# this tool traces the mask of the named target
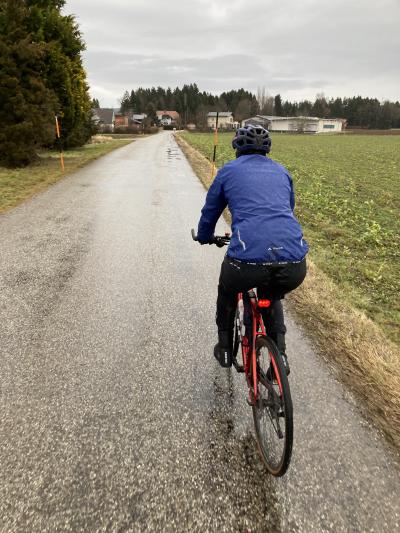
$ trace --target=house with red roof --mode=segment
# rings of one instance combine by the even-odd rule
[[[160,110],[156,112],[157,118],[161,125],[166,126],[171,126],[179,125],[180,121],[180,116],[178,112],[177,111],[165,110]]]

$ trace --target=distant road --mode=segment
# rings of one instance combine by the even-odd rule
[[[196,245],[190,238],[190,228],[195,226],[206,194],[168,131],[121,148],[79,171],[0,218],[0,532],[102,531],[107,532],[322,532],[399,532],[400,510],[400,479],[398,462],[377,432],[361,417],[353,400],[318,357],[302,329],[288,316],[291,382],[295,412],[295,436],[293,462],[286,477],[277,481],[266,474],[256,452],[250,408],[245,403],[246,391],[242,376],[218,367],[211,354],[216,335],[214,320],[217,279],[223,252],[213,247]]]

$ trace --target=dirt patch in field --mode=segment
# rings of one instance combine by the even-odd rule
[[[288,300],[318,346],[324,358],[330,362],[334,361],[342,379],[355,393],[360,401],[360,406],[368,408],[368,413],[385,434],[390,442],[400,449],[400,355],[398,347],[389,341],[375,324],[361,312],[351,307],[340,295],[340,289],[308,258],[308,274],[302,286],[289,296]],[[176,140],[199,178],[207,189],[212,181],[210,161],[176,134]],[[229,214],[226,214],[229,223]]]

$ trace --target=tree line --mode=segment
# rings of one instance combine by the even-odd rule
[[[265,88],[259,88],[256,94],[243,89],[233,90],[216,95],[200,90],[195,83],[173,89],[160,87],[142,88],[125,92],[121,100],[121,112],[146,113],[150,118],[155,117],[156,110],[174,110],[179,112],[184,123],[194,122],[200,129],[207,126],[207,112],[212,111],[232,111],[236,120],[240,121],[257,114],[283,116],[316,116],[322,118],[341,118],[346,119],[349,127],[359,127],[373,129],[379,129],[400,128],[400,102],[381,102],[377,99],[358,96],[346,98],[334,98],[328,99],[322,94],[318,94],[314,101],[306,100],[298,102],[292,102],[288,100],[282,100],[280,94],[273,96],[268,94]]]
[[[20,166],[28,164],[37,157],[38,148],[55,144],[55,115],[60,116],[62,141],[66,148],[84,144],[92,134],[91,105],[85,71],[82,65],[81,54],[85,47],[81,34],[73,16],[63,16],[61,10],[66,0],[0,0],[0,69],[1,73],[0,94],[0,161],[11,166]]]

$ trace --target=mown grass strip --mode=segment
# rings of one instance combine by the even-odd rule
[[[361,311],[356,309],[346,293],[346,287],[335,282],[315,264],[313,260],[308,260],[308,274],[302,286],[289,296],[288,300],[328,360],[336,362],[342,378],[361,400],[360,405],[366,406],[371,416],[393,444],[400,448],[400,355],[398,346],[389,340],[378,326]],[[210,187],[210,161],[196,149],[185,141],[180,134],[176,139],[195,171],[206,188]]]
[[[0,166],[0,213],[4,212],[14,207],[23,201],[43,190],[68,174],[94,160],[116,149],[132,142],[132,138],[123,140],[111,140],[107,142],[96,144],[88,144],[80,148],[70,150],[65,153],[65,172],[63,173],[60,167],[59,156],[58,152],[48,151],[44,151],[40,153],[39,161],[24,168],[18,169],[11,169]]]

